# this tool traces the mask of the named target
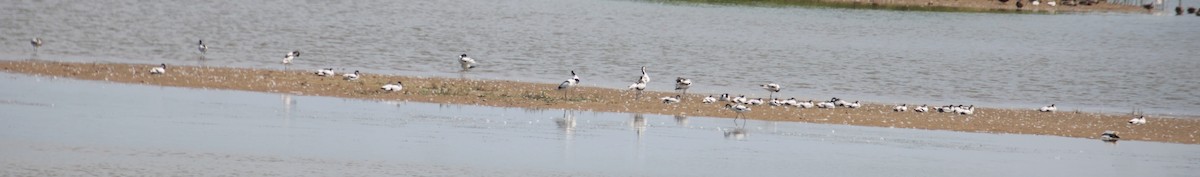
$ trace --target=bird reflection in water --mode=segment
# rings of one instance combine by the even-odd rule
[[[289,94],[281,94],[281,99],[283,103],[283,107],[285,122],[284,121],[285,127],[290,127],[291,121],[290,113],[291,115],[292,110],[295,106],[296,102],[296,100],[292,99],[291,95]]]
[[[745,128],[746,122],[743,118],[743,122],[739,124],[736,119],[734,119],[734,123],[735,123],[733,128],[718,128],[719,130],[723,132],[725,138],[735,140],[745,140],[746,137],[748,132]]]
[[[646,129],[647,125],[646,119],[644,118],[643,114],[634,114],[634,115],[633,119],[631,123],[631,127],[635,129],[636,132],[639,139],[641,138],[643,134]]]
[[[558,128],[563,131],[563,133],[568,140],[572,138],[576,124],[576,120],[574,116],[565,109],[563,116],[554,120]]]
[[[674,115],[675,120],[678,125],[683,126],[687,126],[688,124],[688,117],[687,117],[684,115]]]

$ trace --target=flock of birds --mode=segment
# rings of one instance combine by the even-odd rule
[[[815,102],[813,100],[801,101],[794,98],[784,99],[774,98],[774,94],[782,91],[782,86],[775,83],[767,83],[758,86],[769,92],[768,102],[761,98],[747,98],[744,94],[733,98],[728,92],[717,97],[709,95],[700,101],[705,104],[715,103],[719,101],[728,101],[724,108],[736,113],[735,120],[739,118],[745,119],[743,114],[752,110],[750,106],[767,104],[771,106],[792,106],[800,108],[819,108],[830,109],[838,107],[857,108],[863,106],[858,101],[850,102],[835,97],[827,101]],[[913,109],[914,112],[928,112],[935,111],[941,113],[951,113],[965,115],[972,115],[976,112],[974,105],[965,106],[961,105],[948,105],[932,108],[926,105],[922,105]],[[675,86],[675,90],[683,93],[674,96],[659,98],[665,104],[673,104],[680,103],[693,83],[691,79],[677,77]],[[651,80],[644,65],[641,69],[641,76],[627,88],[637,92],[635,99],[639,99]],[[557,86],[557,90],[563,91],[564,97],[573,88],[577,87],[581,81],[579,76],[573,70],[569,72],[572,76]],[[458,61],[463,71],[467,71],[476,67],[477,62],[465,54],[460,54]],[[389,83],[381,86],[381,90],[390,92],[401,91],[404,87],[402,81],[397,81],[393,84]],[[287,65],[300,56],[300,51],[295,50],[286,54],[280,63]],[[1101,139],[1107,141],[1116,141],[1119,137],[1117,131],[1107,131],[1101,134]],[[153,75],[159,75],[167,73],[167,65],[164,63],[150,69],[149,73]],[[331,68],[323,68],[317,70],[314,74],[322,77],[335,76],[336,72]],[[361,77],[361,73],[357,70],[352,73],[346,73],[342,75],[343,79],[349,81],[355,81]],[[1137,116],[1127,122],[1132,125],[1143,125],[1148,124],[1144,116]],[[33,38],[30,43],[35,49],[35,53],[44,44],[41,38]],[[894,112],[908,112],[908,104],[901,104],[893,107]],[[1051,105],[1039,108],[1039,112],[1053,112],[1057,111],[1056,105]],[[207,53],[208,47],[200,40],[197,47],[202,56]]]

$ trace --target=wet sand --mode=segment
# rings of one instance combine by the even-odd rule
[[[268,92],[381,100],[394,100],[507,107],[586,110],[591,111],[648,113],[655,114],[715,117],[732,117],[736,114],[722,108],[723,104],[704,104],[699,101],[703,96],[696,94],[688,95],[681,104],[662,104],[657,98],[676,94],[669,92],[646,92],[642,99],[635,101],[633,92],[607,88],[581,87],[572,91],[564,98],[564,92],[556,90],[556,84],[503,81],[375,75],[367,72],[359,81],[345,81],[338,77],[320,77],[307,70],[275,70],[215,67],[171,66],[164,75],[150,75],[147,70],[157,65],[108,63],[77,63],[42,61],[2,61],[0,71],[80,79],[167,86]],[[999,133],[1050,135],[1083,138],[1097,138],[1098,134],[1106,130],[1120,131],[1123,139],[1191,144],[1200,144],[1200,119],[1150,117],[1147,125],[1131,126],[1126,123],[1130,115],[1075,112],[1040,113],[1032,109],[1023,110],[978,108],[975,115],[959,115],[939,113],[891,112],[890,105],[865,103],[862,108],[802,109],[791,107],[752,106],[753,110],[744,115],[751,119],[904,128]],[[406,88],[400,92],[382,92],[380,86],[402,80]],[[823,100],[828,98],[796,98],[804,100]],[[669,82],[670,79],[658,78],[657,82]],[[1061,106],[1059,110],[1072,110]]]

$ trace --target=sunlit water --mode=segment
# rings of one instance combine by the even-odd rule
[[[336,170],[319,173],[293,168],[319,162],[424,164],[451,169],[489,169],[531,173],[550,172],[568,175],[637,176],[1088,176],[1187,176],[1200,173],[1200,146],[1166,143],[1127,141],[1111,144],[1092,139],[1026,135],[972,133],[782,122],[740,121],[718,118],[543,110],[399,102],[388,102],[236,91],[223,91],[82,81],[0,73],[0,127],[0,144],[6,144],[0,154],[7,163],[33,164],[0,167],[0,173],[27,170],[71,172],[79,167],[102,166],[91,173],[147,168],[172,174],[253,174],[230,169],[248,165],[263,165],[252,170],[285,176],[345,174]],[[22,152],[57,151],[44,149],[23,149],[36,146],[21,142],[74,146],[63,153],[101,154],[103,158],[55,158],[55,154],[31,155]],[[477,174],[469,170],[451,174],[465,176],[492,176],[504,174]],[[448,175],[440,173],[425,174],[408,170],[406,175]],[[383,165],[377,170],[391,172],[401,171]],[[326,159],[295,162],[287,159]],[[166,170],[147,167],[166,164]],[[244,158],[247,154],[261,158]],[[164,160],[163,156],[179,158]]]
[[[569,70],[579,71],[584,85],[617,88],[630,84],[639,74],[638,67],[648,65],[652,79],[650,90],[669,91],[674,77],[688,77],[694,80],[693,92],[748,94],[755,97],[767,96],[757,85],[776,81],[784,86],[783,96],[816,99],[838,97],[855,100],[934,105],[959,104],[1030,109],[1054,103],[1064,110],[1127,112],[1137,107],[1150,114],[1200,115],[1200,60],[1195,59],[1200,48],[1200,16],[1159,16],[1140,14],[1094,14],[1036,15],[908,12],[830,9],[753,7],[671,4],[630,1],[574,0],[428,1],[404,2],[367,0],[346,2],[246,1],[177,2],[173,1],[4,1],[0,16],[0,59],[27,59],[34,53],[27,40],[38,35],[47,41],[37,58],[72,61],[101,61],[276,68],[286,51],[301,50],[302,55],[290,69],[334,67],[346,71],[458,77],[457,55],[466,53],[480,61],[481,66],[463,77],[556,83],[569,77]],[[211,49],[202,61],[194,43],[203,38]]]

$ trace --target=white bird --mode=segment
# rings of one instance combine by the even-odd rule
[[[798,104],[800,102],[794,98],[790,98],[781,102],[782,104],[790,106],[794,106]]]
[[[682,78],[683,77],[678,77],[676,80],[676,85],[675,90],[682,90],[683,94],[686,95],[687,89],[689,89],[692,82],[690,79]]]
[[[914,109],[915,112],[928,112],[929,110],[928,106],[924,105],[920,106]]]
[[[283,59],[282,62],[284,64],[289,64],[291,63],[293,59],[297,58],[300,56],[300,52],[297,50],[295,50],[295,51],[287,53]]]
[[[558,90],[562,90],[571,88],[577,85],[580,81],[579,77],[577,76],[573,70],[571,71],[572,77],[572,78],[565,81],[560,84],[557,88]],[[566,93],[564,91],[564,98]]]
[[[1055,104],[1053,104],[1051,105],[1039,108],[1039,111],[1042,112],[1053,112],[1057,111],[1057,107],[1056,109]]]
[[[855,101],[855,102],[847,104],[846,103],[846,107],[851,108],[857,108],[861,107],[861,104],[857,101]]]
[[[155,67],[149,70],[150,73],[153,74],[164,74],[167,66],[166,67],[165,63],[164,63],[159,66],[160,67]]]
[[[834,103],[826,101],[824,101],[817,104],[817,107],[822,108],[829,108],[831,109],[836,107],[836,105]]]
[[[1036,6],[1040,5],[1040,2],[1036,0],[1033,0],[1031,3],[1031,5]]]
[[[764,103],[764,101],[760,98],[756,98],[748,100],[747,99],[746,103],[752,105],[760,105]]]
[[[1120,139],[1120,138],[1118,135],[1119,132],[1109,130],[1111,131],[1106,131],[1100,135],[1100,139],[1103,141],[1110,142],[1114,142]]]
[[[966,115],[971,115],[973,114],[975,110],[973,105],[969,106],[970,107],[960,109],[959,114]]]
[[[360,77],[360,73],[357,69],[354,73],[348,73],[343,75],[344,80],[351,81],[356,80]]]
[[[332,68],[323,68],[325,69],[320,69],[315,72],[316,75],[319,76],[334,76],[336,75]]]
[[[38,50],[43,44],[43,42],[41,38],[35,37],[36,38],[32,38],[31,41],[30,40],[32,46],[35,47],[35,54]]]
[[[630,85],[628,89],[637,91],[636,96],[638,98],[639,98],[646,87],[646,83],[642,83],[638,82],[640,83],[635,83]]]
[[[1129,124],[1136,125],[1143,125],[1147,123],[1145,117],[1143,116],[1139,116],[1134,118],[1130,120],[1129,119]]]
[[[748,101],[746,97],[744,95],[740,95],[737,97],[735,97],[731,99],[731,102],[741,104],[746,103]]]
[[[642,74],[639,78],[637,82],[640,83],[647,83],[650,81],[650,77],[648,75],[646,71],[646,67],[644,65],[641,69]]]
[[[773,98],[773,94],[778,92],[781,90],[781,86],[777,84],[773,83],[767,83],[769,84],[759,85],[764,89],[770,92],[769,98]]]
[[[811,108],[815,106],[812,100],[807,100],[809,101],[801,102],[796,103],[796,106],[802,108]]]
[[[381,87],[382,90],[387,91],[399,91],[403,89],[403,86],[401,81],[397,81],[396,84],[387,84]]]
[[[717,98],[716,98],[711,95],[710,95],[706,97],[702,100],[702,104],[703,103],[709,104],[707,103],[713,103],[717,101]]]
[[[660,98],[664,104],[668,104],[679,103],[680,101],[679,97],[680,98],[681,96],[679,95],[677,95],[673,97],[664,97]]]
[[[725,93],[723,94],[722,94],[718,97],[718,101],[732,101],[732,99],[731,99],[729,94]]]
[[[771,106],[780,106],[784,105],[784,101],[782,101],[776,98],[773,98],[767,103]]]
[[[460,58],[459,62],[463,71],[466,71],[470,69],[475,68],[476,61],[473,59],[468,57],[467,54],[463,54],[459,56],[461,57]]]
[[[849,102],[847,102],[841,99],[834,97],[830,100],[830,101],[834,103],[834,105],[839,106],[844,106],[849,104]]]
[[[906,104],[902,104],[902,105],[895,106],[893,109],[894,112],[903,112],[907,111],[907,107]]]
[[[1056,2],[1054,1],[1050,1],[1046,2],[1046,4],[1053,7],[1054,6],[1056,6]]]
[[[726,108],[735,112],[736,114],[737,112],[737,117],[734,119],[742,117],[743,113],[751,111],[751,109],[750,108],[745,106],[746,105],[739,104],[733,105],[735,104],[726,104]]]
[[[199,40],[198,46],[198,50],[200,51],[202,55],[206,54],[207,49],[208,49],[206,45],[205,44],[204,45],[202,40]]]

